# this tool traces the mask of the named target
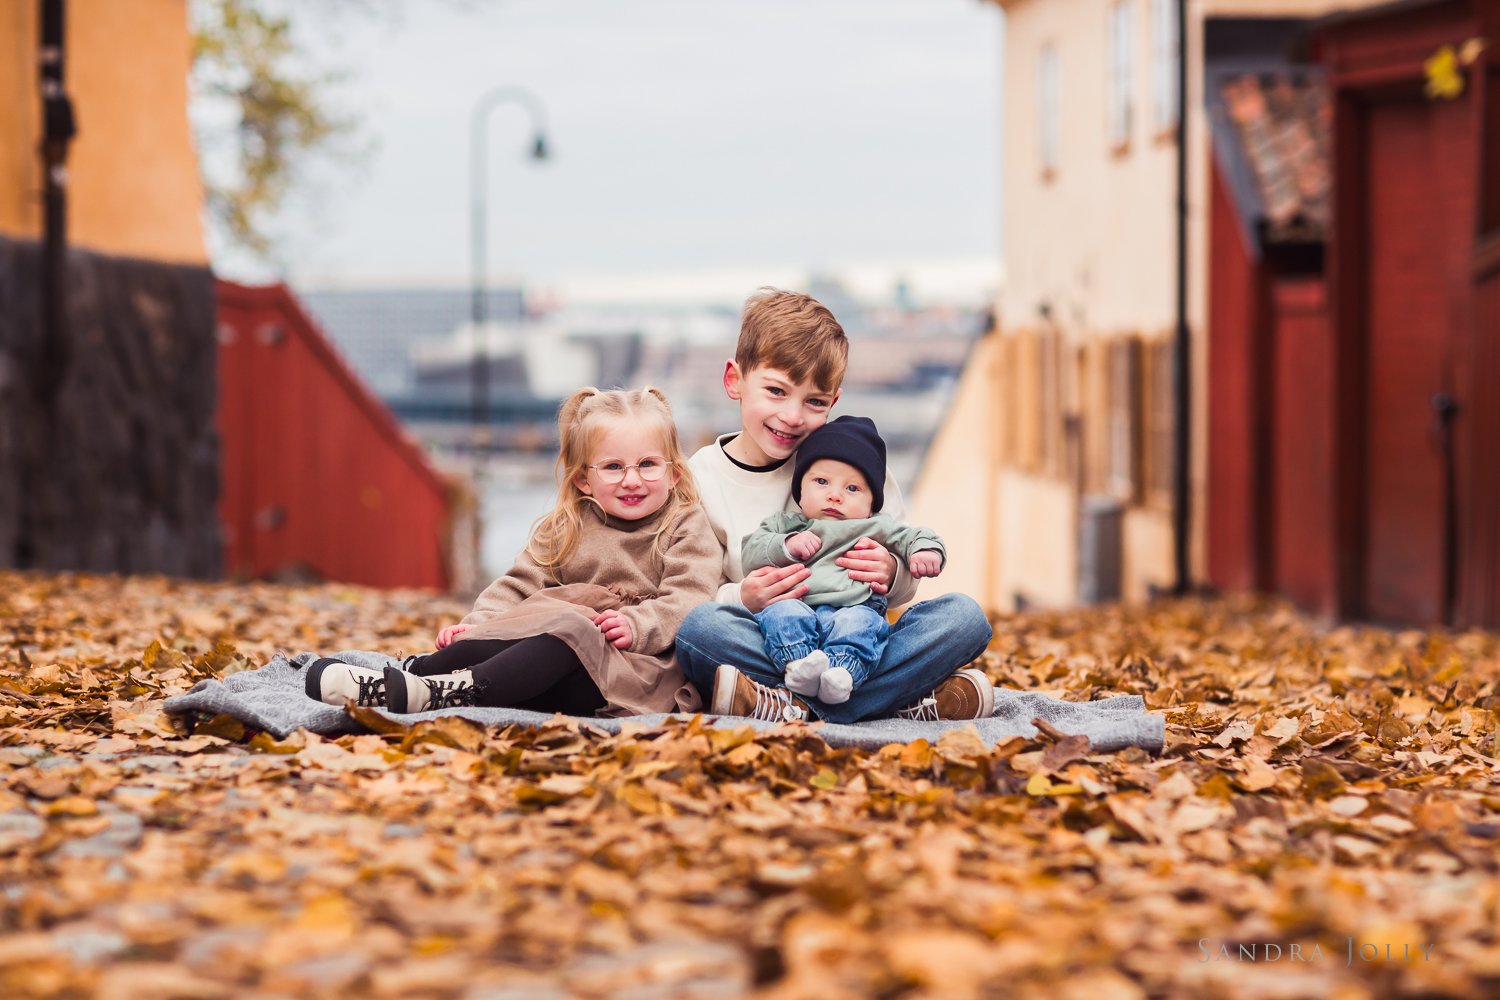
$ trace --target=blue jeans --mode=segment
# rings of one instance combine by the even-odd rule
[[[865,603],[848,607],[821,605],[814,607],[799,600],[785,600],[771,604],[755,616],[763,634],[765,653],[784,672],[788,663],[820,649],[827,655],[830,668],[843,668],[850,673],[855,688],[861,685],[885,651],[889,628],[885,615],[887,604],[882,596],[874,595]]]
[[[928,694],[942,681],[983,652],[992,637],[992,630],[979,604],[963,594],[949,594],[911,606],[890,629],[884,654],[864,682],[843,704],[827,705],[816,699],[805,699],[815,715],[826,722],[845,723],[888,716]],[[784,686],[782,671],[767,657],[761,632],[754,615],[741,605],[705,604],[691,611],[678,632],[676,646],[678,663],[691,683],[705,696],[711,696],[717,666],[728,662],[757,683],[778,688]]]

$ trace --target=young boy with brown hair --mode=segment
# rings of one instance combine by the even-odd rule
[[[965,719],[987,716],[993,709],[993,689],[981,670],[961,669],[985,649],[993,633],[978,603],[963,594],[950,594],[911,606],[891,627],[883,655],[848,700],[834,705],[786,691],[782,671],[767,657],[757,615],[774,602],[805,597],[810,571],[802,563],[743,571],[741,545],[769,514],[798,508],[792,500],[793,457],[803,439],[826,423],[838,397],[847,362],[848,340],[832,312],[808,295],[765,288],[746,302],[735,358],[727,362],[722,380],[728,396],[739,403],[741,428],[701,448],[689,461],[707,515],[725,555],[718,601],[693,610],[676,637],[679,663],[716,713],[778,720],[815,718],[838,723],[895,715],[912,718]],[[917,584],[906,567],[876,541],[865,537],[835,562],[850,576],[898,607],[914,598]],[[899,487],[887,473],[882,489],[885,513],[902,522],[906,512]]]

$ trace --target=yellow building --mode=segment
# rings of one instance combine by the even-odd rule
[[[208,265],[202,221],[203,193],[188,118],[188,80],[192,51],[186,0],[13,0],[0,6],[0,284],[0,520],[0,566],[216,574],[221,549],[214,509],[218,488],[218,448],[215,433],[214,279]],[[44,20],[66,12],[61,31],[62,88],[77,126],[62,169],[66,248],[63,267],[51,267],[43,250],[46,232],[42,66],[56,61],[40,52]],[[59,309],[48,312],[49,288],[57,288]]]
[[[106,254],[178,263],[207,265],[202,218],[203,193],[188,118],[188,77],[192,53],[186,0],[68,0],[65,30],[65,90],[73,106],[79,132],[68,154],[69,244]],[[41,239],[43,170],[38,150],[42,126],[38,68],[39,2],[14,0],[0,10],[0,136],[0,237]]]

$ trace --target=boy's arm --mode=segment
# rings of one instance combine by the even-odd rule
[[[917,581],[911,574],[900,552],[891,552],[896,564],[894,573],[887,595],[888,604],[893,608],[910,603],[916,595]],[[889,516],[897,523],[905,522],[906,510],[900,487],[888,472],[884,489],[885,501],[881,513]]]
[[[514,565],[508,572],[491,583],[477,598],[470,613],[461,620],[461,624],[473,625],[490,620],[521,603],[528,597],[555,583],[552,573],[539,565],[531,555],[529,549],[523,548]]]
[[[799,562],[786,551],[786,541],[789,535],[806,527],[805,519],[802,515],[792,512],[780,512],[765,519],[758,528],[743,539],[742,562],[746,574],[764,566],[786,566]]]
[[[720,576],[722,553],[713,537],[705,515],[699,509],[679,525],[663,552],[664,568],[655,597],[632,606],[621,608],[619,613],[630,625],[632,636],[628,651],[653,655],[665,652],[672,646],[681,623],[694,608],[713,599],[715,585]]]

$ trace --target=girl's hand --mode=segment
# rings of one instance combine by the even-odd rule
[[[935,577],[941,572],[943,560],[941,555],[935,550],[922,550],[913,554],[910,559],[908,565],[911,575],[915,578]]]
[[[786,551],[801,562],[813,557],[822,546],[822,540],[813,532],[804,530],[789,536],[785,541]]]
[[[436,639],[435,645],[437,649],[442,649],[448,646],[462,634],[472,628],[472,625],[462,624],[455,624],[442,629]]]
[[[617,610],[608,610],[592,617],[591,621],[600,629],[608,643],[618,649],[627,649],[633,641],[633,632],[627,619]]]
[[[874,540],[867,537],[859,539],[845,555],[837,560],[836,564],[846,569],[851,580],[868,583],[875,594],[886,594],[894,580],[897,566],[896,557]]]
[[[809,591],[803,584],[812,571],[800,563],[785,567],[766,566],[754,571],[745,577],[740,586],[741,603],[752,613],[758,613],[770,604],[781,600],[801,598]]]

